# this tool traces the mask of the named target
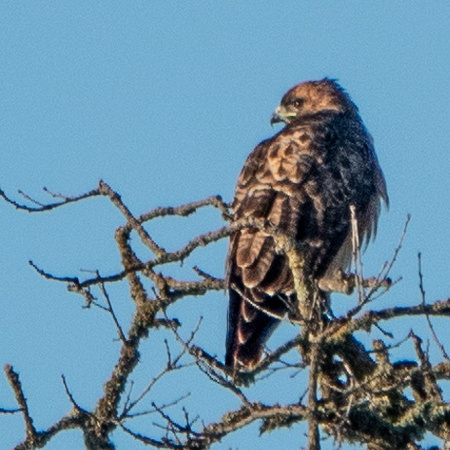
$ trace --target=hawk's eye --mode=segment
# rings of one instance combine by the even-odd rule
[[[303,98],[295,98],[290,102],[292,106],[294,106],[296,108],[300,108],[304,105],[305,101],[305,99]]]

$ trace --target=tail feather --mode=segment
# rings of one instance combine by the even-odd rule
[[[239,369],[250,369],[258,363],[261,358],[265,343],[280,321],[272,315],[283,315],[285,307],[281,300],[276,300],[272,297],[266,296],[264,300],[261,304],[261,310],[253,306],[243,298],[234,290],[230,288],[230,304],[228,314],[228,326],[226,344],[226,353],[225,362],[227,366]],[[264,312],[265,307],[271,314]]]

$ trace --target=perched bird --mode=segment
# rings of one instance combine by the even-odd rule
[[[265,219],[297,242],[305,276],[316,280],[348,267],[352,256],[350,205],[354,206],[361,239],[369,240],[375,233],[382,199],[388,203],[385,180],[377,160],[372,139],[359,116],[358,109],[343,88],[334,80],[326,78],[319,81],[305,81],[286,92],[270,123],[285,122],[285,127],[271,138],[261,142],[247,158],[238,180],[232,207],[235,221],[247,218]],[[231,236],[227,261],[227,284],[230,296],[226,348],[226,365],[237,370],[250,370],[261,358],[265,342],[288,310],[297,301],[292,273],[286,255],[279,249],[270,233],[260,229],[248,227],[237,231]]]

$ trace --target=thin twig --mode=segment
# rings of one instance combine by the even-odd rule
[[[37,439],[37,432],[33,424],[33,420],[30,415],[28,406],[22,387],[19,377],[18,373],[14,371],[13,367],[7,363],[4,367],[5,374],[13,391],[19,407],[22,412],[24,419],[26,431],[26,439],[30,444],[34,444]]]
[[[443,345],[439,339],[432,324],[429,313],[425,311],[425,317],[430,330],[432,334],[434,340],[441,352],[443,356],[446,360],[450,362],[450,359]],[[418,264],[419,284],[419,288],[421,296],[422,301],[422,305],[426,306],[426,293],[424,287],[422,267],[422,261],[421,254],[419,251],[418,256]]]
[[[164,369],[159,372],[154,378],[152,378],[148,384],[135,400],[131,402],[127,401],[125,405],[121,414],[121,417],[129,416],[130,411],[138,405],[148,394],[153,388],[159,380],[169,372],[181,369],[188,366],[188,364],[183,365],[179,365],[179,362],[184,354],[186,353],[186,349],[184,347],[175,358],[172,358],[170,351],[167,346],[167,341],[165,341],[168,355],[168,360],[166,365]]]
[[[22,412],[22,409],[18,408],[19,409],[12,409],[0,408],[0,414],[13,414]]]
[[[48,211],[65,205],[83,200],[87,198],[101,195],[98,188],[96,188],[84,194],[78,196],[70,197],[66,197],[61,201],[53,203],[45,204],[39,202],[33,199],[29,196],[21,191],[19,192],[24,198],[37,206],[28,206],[28,205],[19,203],[7,196],[4,191],[0,188],[0,196],[8,203],[12,205],[17,209],[25,211],[31,213]],[[44,190],[48,192],[45,188]]]
[[[61,375],[61,377],[65,390],[66,393],[69,398],[70,401],[74,407],[78,412],[81,412],[86,413],[86,411],[78,405],[78,404],[75,400],[68,387],[68,385],[66,379],[64,375]]]
[[[397,259],[403,244],[403,242],[406,236],[409,224],[411,219],[411,215],[407,213],[404,226],[397,245],[391,258],[389,262],[385,262],[382,266],[376,278],[380,280],[389,279],[388,277]],[[365,297],[369,300],[374,300],[378,297],[373,298],[373,294],[377,291],[380,286],[376,285],[369,290]],[[390,289],[394,284],[398,283],[401,279],[400,277],[396,282],[392,282],[391,285],[386,287],[386,290]]]
[[[104,283],[101,283],[100,286],[102,293],[105,298],[108,305],[108,309],[107,309],[110,313],[116,326],[117,330],[118,333],[121,340],[124,344],[127,344],[127,339],[119,323],[116,315],[113,309],[112,304],[110,300],[110,298],[106,290],[105,285]],[[97,275],[100,276],[99,272]]]
[[[179,404],[180,403],[191,396],[190,392],[185,393],[187,394],[182,395],[174,400],[170,401],[158,407],[161,409],[167,409],[174,406]],[[130,414],[125,415],[121,415],[119,419],[120,420],[130,419],[136,417],[148,416],[157,412],[157,411],[153,409],[151,410],[146,410]]]
[[[155,241],[154,241],[143,227],[142,222],[133,216],[131,212],[126,205],[122,202],[121,197],[118,193],[111,188],[108,184],[101,180],[98,188],[100,193],[109,197],[111,201],[119,210],[124,216],[127,220],[128,226],[132,229],[136,230],[143,244],[145,245],[156,255],[164,254],[165,253],[164,249],[157,245]]]

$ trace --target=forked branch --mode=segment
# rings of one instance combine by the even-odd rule
[[[303,422],[309,423],[309,449],[317,450],[324,435],[332,436],[337,442],[356,442],[371,448],[420,448],[418,442],[428,432],[449,441],[450,407],[443,398],[438,382],[450,379],[450,364],[444,351],[444,361],[432,365],[418,338],[413,332],[408,338],[414,342],[415,354],[411,360],[393,361],[390,352],[394,348],[377,339],[370,350],[355,337],[355,331],[368,331],[381,322],[404,317],[426,316],[431,328],[430,316],[450,317],[450,299],[426,303],[422,271],[419,266],[422,303],[406,307],[394,306],[382,309],[371,308],[379,294],[388,291],[395,284],[388,277],[402,245],[409,217],[398,246],[390,262],[384,264],[377,277],[363,278],[358,239],[354,239],[355,274],[338,273],[335,277],[312,281],[311,286],[326,293],[339,292],[350,294],[357,288],[360,300],[339,318],[317,302],[316,315],[300,320],[279,317],[302,331],[267,355],[248,373],[232,373],[209,348],[211,340],[201,345],[195,328],[190,334],[183,329],[183,309],[171,309],[178,300],[200,296],[227,288],[225,280],[209,273],[209,268],[189,267],[188,281],[164,274],[167,264],[185,262],[196,250],[226,238],[241,229],[249,227],[269,233],[289,259],[300,301],[309,301],[310,294],[304,288],[300,250],[296,240],[268,221],[251,218],[227,224],[214,231],[199,234],[180,248],[170,251],[162,247],[147,230],[147,223],[156,218],[187,217],[205,207],[216,209],[226,222],[233,218],[229,206],[216,196],[176,207],[157,208],[139,215],[134,215],[117,192],[101,180],[98,187],[82,195],[70,197],[44,190],[52,199],[46,205],[21,192],[24,202],[13,200],[0,189],[0,197],[18,209],[30,212],[43,212],[99,196],[107,198],[122,215],[125,222],[116,229],[115,238],[120,257],[120,270],[108,276],[98,269],[82,276],[56,275],[29,262],[42,277],[67,284],[69,290],[83,296],[87,306],[95,305],[107,312],[119,336],[117,360],[94,407],[89,411],[78,405],[76,393],[71,392],[64,377],[63,382],[73,410],[45,431],[36,430],[17,372],[8,364],[5,370],[19,409],[0,408],[0,413],[22,412],[25,425],[25,438],[15,449],[40,448],[61,431],[74,428],[82,429],[87,449],[115,448],[110,435],[119,428],[142,444],[167,449],[206,449],[219,442],[226,436],[254,422],[261,423],[261,433]],[[232,411],[224,411],[221,418],[201,417],[188,410],[185,404],[195,395],[190,390],[165,402],[156,402],[153,397],[157,388],[172,375],[193,366],[198,368],[206,382],[211,381],[240,404]],[[282,404],[252,400],[252,385],[275,373],[279,376],[297,373],[299,368],[308,375],[307,392],[301,382],[293,385],[293,401]],[[165,328],[165,362],[143,386],[138,394],[134,394],[132,376],[137,366],[147,355],[141,354],[141,344],[150,334],[156,342],[160,328]],[[134,309],[128,328],[118,318],[116,302],[110,297],[108,285],[126,282]],[[143,432],[135,431],[135,417],[158,416],[158,423],[150,423]],[[139,258],[130,238],[135,233],[147,250],[146,258]],[[294,348],[302,351],[288,355],[296,361],[288,364],[282,361]],[[358,226],[354,217],[353,229],[356,237]],[[178,318],[168,313],[179,311]],[[413,395],[413,401],[407,394],[409,388]],[[173,334],[167,338],[167,329]]]

